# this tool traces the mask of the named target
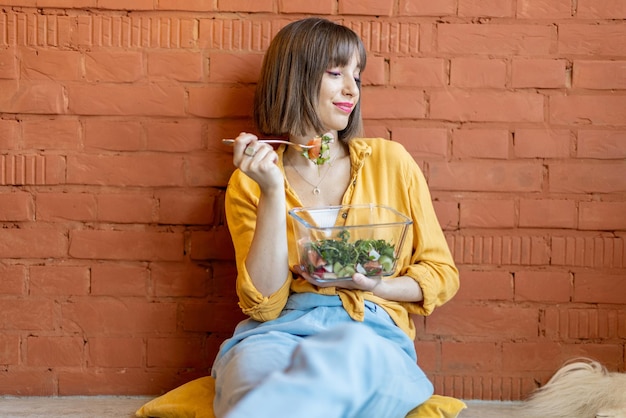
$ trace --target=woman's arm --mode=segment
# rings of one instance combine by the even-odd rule
[[[231,230],[237,231],[238,236],[232,239],[242,241],[234,243],[239,253],[238,265],[241,269],[239,261],[243,261],[248,275],[252,284],[263,297],[268,297],[282,287],[289,275],[288,262],[288,250],[286,228],[286,203],[283,174],[277,164],[278,156],[270,145],[259,143],[255,135],[243,133],[235,139],[233,162],[244,174],[256,182],[259,189],[258,206],[255,208],[241,196],[231,198],[230,211],[240,216],[229,216],[229,224],[233,224]],[[251,148],[254,152],[249,152]]]

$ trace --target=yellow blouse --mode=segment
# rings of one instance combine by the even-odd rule
[[[238,272],[236,287],[240,306],[245,314],[258,321],[268,321],[278,317],[291,293],[311,292],[330,295],[339,295],[346,310],[355,321],[364,320],[364,300],[370,300],[385,309],[394,321],[411,339],[415,338],[415,327],[410,314],[429,315],[434,309],[451,299],[459,288],[459,276],[444,235],[436,217],[426,181],[418,165],[401,144],[380,138],[355,138],[348,143],[351,161],[351,180],[342,200],[342,205],[376,203],[389,206],[410,217],[413,221],[398,259],[399,274],[414,278],[421,287],[424,298],[420,303],[388,301],[365,291],[344,289],[333,287],[319,288],[290,272],[283,286],[268,298],[261,295],[254,286],[245,267],[245,262],[255,229],[257,208],[260,192],[257,183],[239,170],[235,170],[229,181],[225,200],[227,221],[235,249]],[[287,228],[288,242],[295,242],[292,221],[287,211],[303,204],[285,179]],[[295,244],[289,247],[289,266],[299,264]],[[279,165],[284,175],[283,154],[285,149],[284,145],[278,149]],[[393,280],[392,276],[382,280]]]

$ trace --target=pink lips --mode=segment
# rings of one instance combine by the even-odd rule
[[[344,112],[346,113],[350,113],[351,112],[354,105],[352,103],[348,102],[335,102],[334,105]]]

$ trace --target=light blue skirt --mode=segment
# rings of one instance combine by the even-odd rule
[[[212,374],[216,379],[215,413],[218,418],[274,418],[287,417],[310,418],[404,418],[409,411],[429,398],[433,392],[432,384],[418,366],[413,341],[398,327],[381,307],[369,301],[365,302],[365,318],[363,322],[353,321],[344,309],[338,296],[328,296],[309,293],[292,294],[279,318],[266,322],[244,320],[238,325],[232,338],[224,342],[214,364]]]

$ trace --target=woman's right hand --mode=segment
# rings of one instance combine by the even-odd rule
[[[282,173],[276,164],[278,160],[278,156],[271,145],[265,143],[259,142],[257,136],[249,133],[242,132],[235,139],[233,150],[233,164],[251,178],[258,183],[262,191],[267,192],[275,189],[284,187],[284,179]]]

